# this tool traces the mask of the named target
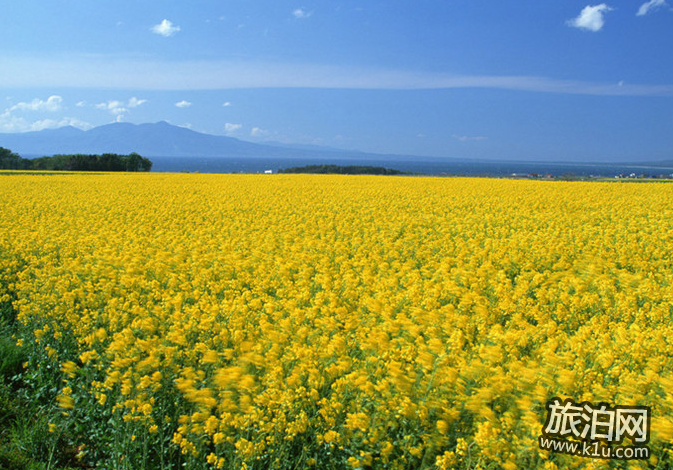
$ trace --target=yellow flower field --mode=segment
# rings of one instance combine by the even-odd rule
[[[56,427],[82,427],[80,446],[88,462],[104,468],[390,468],[608,468],[623,464],[635,469],[671,465],[673,434],[673,184],[626,184],[453,178],[296,175],[102,174],[5,174],[0,176],[0,296],[13,299],[23,333],[17,339],[32,347],[24,375],[62,410]],[[618,405],[651,406],[650,460],[620,462],[541,451],[538,443],[551,397]]]

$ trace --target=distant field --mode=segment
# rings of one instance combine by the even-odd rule
[[[16,175],[0,183],[0,300],[13,307],[18,323],[14,338],[27,352],[21,379],[25,388],[45,403],[52,435],[58,434],[83,464],[119,469],[294,468],[579,468],[593,459],[542,451],[537,443],[547,415],[546,402],[554,397],[609,404],[651,406],[651,459],[631,462],[632,468],[671,467],[673,428],[673,185],[455,178],[312,175],[84,174]],[[596,468],[616,466],[618,462],[595,459]]]

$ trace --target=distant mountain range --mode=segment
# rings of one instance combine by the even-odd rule
[[[382,155],[324,147],[303,145],[291,145],[278,143],[268,144],[259,144],[245,141],[230,137],[205,134],[164,122],[147,124],[115,123],[101,126],[85,131],[70,126],[31,132],[7,134],[0,133],[0,146],[26,157],[79,153],[84,154],[96,154],[107,153],[128,154],[134,151],[145,157],[254,157],[281,158],[298,157],[302,158],[335,157],[355,158],[360,157],[386,157]]]
[[[86,131],[69,126],[24,133],[0,133],[0,145],[26,158],[64,154],[98,154],[107,153],[128,154],[134,151],[147,158],[171,157],[183,163],[174,162],[179,168],[190,162],[202,161],[199,165],[210,166],[213,157],[223,157],[248,161],[267,159],[277,161],[284,158],[286,165],[297,166],[308,164],[342,161],[346,164],[359,164],[376,165],[385,162],[423,162],[436,164],[459,165],[451,171],[458,173],[464,172],[465,165],[480,165],[486,171],[495,166],[502,167],[513,162],[403,155],[389,155],[338,149],[313,145],[287,144],[276,142],[260,144],[225,136],[209,135],[163,122],[142,124],[114,123],[96,127]],[[656,167],[673,167],[673,160],[650,162],[613,163],[617,165],[644,165]],[[555,162],[529,162],[519,163],[552,164]],[[500,172],[510,173],[515,170],[504,169]]]

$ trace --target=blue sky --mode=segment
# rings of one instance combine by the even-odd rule
[[[21,132],[68,125],[85,129],[116,121],[139,123],[163,120],[199,131],[255,141],[313,144],[375,152],[466,158],[593,161],[655,160],[673,158],[673,0],[627,1],[609,3],[471,0],[365,1],[143,0],[24,0],[3,3],[0,18],[0,132]]]

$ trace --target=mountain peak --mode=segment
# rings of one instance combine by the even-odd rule
[[[147,157],[228,157],[232,158],[251,157],[271,157],[275,158],[336,156],[337,153],[350,154],[346,151],[338,152],[331,150],[287,148],[244,141],[231,137],[206,134],[186,128],[173,125],[165,121],[160,121],[155,123],[137,124],[125,122],[115,122],[84,131],[70,127],[65,127],[30,133],[32,135],[18,134],[0,134],[0,145],[22,155],[87,154],[114,153],[123,154],[135,152]]]
[[[0,147],[7,148],[25,157],[61,154],[102,154],[106,153],[127,154],[135,152],[147,158],[161,157],[198,158],[223,157],[228,159],[267,158],[290,160],[307,159],[322,161],[329,159],[391,159],[391,155],[372,154],[351,150],[341,150],[324,147],[295,145],[275,143],[258,144],[226,136],[207,134],[171,124],[165,120],[153,123],[135,124],[127,122],[116,122],[100,126],[84,131],[70,126],[27,133],[0,134]]]

